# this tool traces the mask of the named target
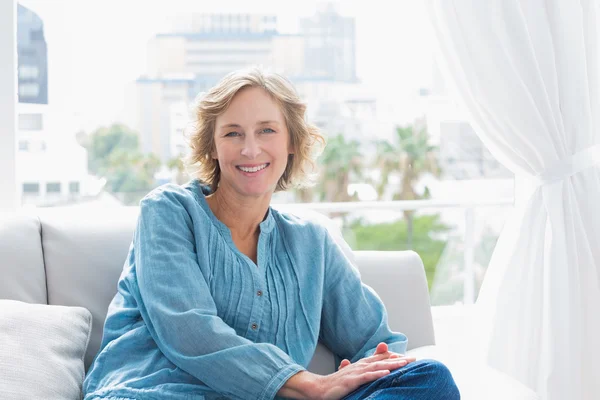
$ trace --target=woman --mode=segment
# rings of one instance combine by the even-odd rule
[[[198,177],[184,186],[164,185],[152,191],[141,202],[138,223],[116,294],[108,311],[101,348],[84,382],[85,399],[271,399],[278,397],[301,399],[359,399],[377,393],[375,398],[422,399],[459,399],[458,391],[446,367],[434,361],[419,361],[403,356],[407,342],[405,335],[390,331],[384,306],[374,292],[360,281],[359,275],[324,228],[269,208],[273,192],[306,182],[315,149],[323,140],[317,129],[304,121],[305,108],[291,84],[280,76],[253,69],[231,73],[200,99],[197,110],[198,126],[190,139],[191,151],[190,160]],[[319,340],[342,359],[338,371],[325,377],[305,371]]]

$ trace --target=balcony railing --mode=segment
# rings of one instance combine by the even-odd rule
[[[463,264],[463,304],[472,304],[476,301],[475,270],[474,266],[475,250],[475,210],[480,208],[495,207],[512,207],[514,203],[514,198],[482,199],[473,198],[466,200],[438,200],[389,201],[336,202],[332,203],[307,203],[277,204],[278,209],[284,211],[289,210],[308,209],[320,212],[326,215],[345,213],[351,213],[359,211],[381,211],[385,210],[399,212],[411,210],[416,211],[430,209],[442,209],[451,208],[464,210],[464,226],[463,239],[464,243]]]
[[[395,222],[401,220],[403,211],[415,211],[415,217],[421,214],[438,214],[446,216],[445,209],[454,209],[451,218],[440,221],[450,229],[432,236],[445,248],[438,264],[429,257],[429,265],[426,259],[429,254],[424,254],[417,247],[424,242],[415,241],[414,246],[409,248],[405,243],[398,243],[397,249],[413,249],[419,252],[426,266],[431,265],[428,271],[431,282],[432,305],[449,305],[459,303],[467,305],[475,302],[480,281],[487,266],[487,261],[484,256],[482,262],[480,243],[477,239],[483,237],[476,234],[476,226],[483,220],[479,219],[480,209],[499,208],[508,209],[514,205],[514,199],[510,197],[493,199],[478,197],[472,197],[467,199],[461,199],[397,201],[320,202],[316,203],[287,203],[273,204],[280,211],[290,211],[306,209],[319,212],[332,218],[343,231],[348,220],[357,220],[356,215],[366,216],[366,221],[375,225],[381,223],[381,215],[377,218],[378,222],[373,223],[371,217],[381,211],[390,212],[383,215],[385,222]],[[86,201],[73,205],[79,207],[101,207],[116,206],[120,203],[116,200],[108,205],[104,202],[86,205]],[[494,211],[495,220],[504,222],[504,214]],[[361,244],[364,250],[379,250],[375,248],[366,248],[359,239],[356,245]],[[491,236],[494,241],[499,230],[496,226]],[[488,244],[485,254],[492,253],[489,249],[494,243]],[[446,265],[449,269],[440,268],[440,264]],[[442,237],[448,232],[448,240]],[[476,261],[476,254],[480,255]],[[147,194],[143,192],[140,196]]]

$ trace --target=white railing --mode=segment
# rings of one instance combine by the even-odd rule
[[[484,207],[514,206],[514,198],[482,199],[473,198],[466,200],[423,200],[389,201],[337,202],[278,204],[277,208],[281,210],[290,209],[308,209],[327,214],[332,213],[374,210],[383,210],[398,211],[445,208],[464,208],[465,227],[464,236],[464,258],[463,304],[473,304],[475,300],[475,281],[474,258],[475,239],[474,228],[475,224],[474,209]]]

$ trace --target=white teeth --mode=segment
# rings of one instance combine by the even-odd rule
[[[249,168],[238,166],[239,169],[245,172],[256,172],[263,169],[267,167],[268,164],[264,164],[259,166]]]

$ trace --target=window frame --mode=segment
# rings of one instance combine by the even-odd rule
[[[0,180],[0,210],[16,210],[18,205],[18,196],[16,175],[17,131],[17,95],[18,81],[17,58],[17,0],[0,1],[0,115],[3,115],[3,122],[0,126],[0,169],[1,173]]]

